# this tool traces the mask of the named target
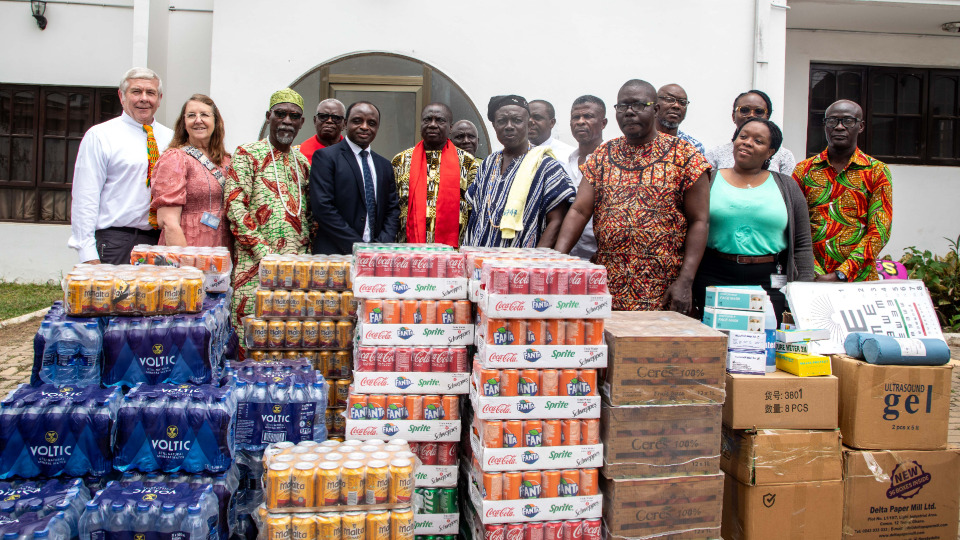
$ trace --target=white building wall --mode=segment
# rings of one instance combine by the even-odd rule
[[[491,0],[481,4],[457,2],[360,0],[354,2],[276,1],[267,9],[255,0],[215,0],[214,36],[211,69],[211,91],[228,121],[228,147],[257,139],[271,92],[289,85],[314,67],[346,54],[367,51],[392,52],[425,61],[448,76],[468,94],[484,117],[490,96],[512,92],[530,99],[542,98],[554,103],[559,117],[555,134],[573,145],[569,127],[569,108],[576,96],[593,93],[607,102],[609,123],[603,135],[608,139],[620,135],[611,109],[620,85],[631,77],[645,79],[657,86],[673,82],[683,85],[693,103],[682,129],[710,146],[728,140],[734,128],[728,112],[734,96],[752,86],[755,0],[674,0],[668,10],[676,19],[665,25],[664,11],[652,4],[629,0],[607,1],[588,7],[581,1],[559,0],[547,4],[506,0]],[[302,31],[292,31],[262,22],[279,18],[308,22]],[[772,19],[783,26],[782,15]]]
[[[29,2],[0,2],[0,52],[0,81],[8,83],[77,86],[116,86],[124,72],[144,58],[156,58],[163,66],[147,66],[157,70],[164,82],[163,106],[157,115],[161,122],[172,127],[183,103],[193,93],[209,93],[212,13],[213,0],[178,0],[174,11],[162,14],[170,22],[167,31],[157,30],[154,23],[154,38],[150,38],[150,13],[169,9],[169,2],[137,1],[136,8],[143,9],[146,25],[138,26],[135,22],[135,2],[131,0],[107,0],[104,4],[111,7],[65,3],[47,4],[48,27],[41,32],[31,15]],[[0,223],[0,279],[36,282],[57,279],[77,261],[76,252],[66,246],[71,227],[63,225]],[[164,50],[149,54],[150,47]]]
[[[960,68],[960,38],[953,36],[923,36],[799,30],[791,30],[787,32],[784,123],[785,143],[801,160],[805,152],[809,85],[809,64],[818,62]],[[891,238],[883,252],[899,259],[906,247],[913,246],[943,255],[948,247],[944,238],[956,238],[960,233],[960,215],[955,208],[960,198],[960,167],[890,165],[893,181],[893,224]]]

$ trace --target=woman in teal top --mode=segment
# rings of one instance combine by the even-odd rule
[[[695,300],[702,311],[706,286],[717,285],[761,285],[770,295],[779,325],[785,306],[785,299],[779,288],[788,281],[811,281],[815,278],[808,205],[799,187],[790,177],[768,169],[771,157],[778,151],[782,142],[782,132],[771,120],[752,118],[738,128],[733,141],[734,167],[716,171],[711,175],[710,224],[707,246],[694,283]]]

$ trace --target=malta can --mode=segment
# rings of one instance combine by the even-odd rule
[[[317,505],[330,506],[338,504],[340,499],[340,467],[339,463],[326,461],[319,464],[317,471],[316,486],[316,501]]]
[[[291,490],[292,472],[290,464],[286,463],[274,463],[268,468],[266,486],[267,490],[266,497],[266,504],[267,508],[281,508],[290,506],[291,500]]]
[[[316,525],[317,538],[322,539],[339,540],[342,535],[341,515],[336,513],[323,513],[316,515],[315,519]]]
[[[267,536],[268,540],[287,540],[291,539],[291,519],[290,515],[276,514],[267,514],[266,522]]]
[[[315,468],[313,463],[307,462],[299,462],[294,465],[291,486],[291,505],[297,507],[313,507],[315,504],[315,481],[314,477],[315,473]]]
[[[293,515],[291,518],[291,534],[290,536],[291,540],[308,540],[316,538],[316,525],[313,516],[307,515]]]
[[[391,540],[414,540],[414,529],[415,521],[413,509],[401,509],[392,511],[390,518],[390,536]]]
[[[379,511],[371,511],[367,513],[366,520],[366,540],[391,540],[391,530],[390,513],[384,509]]]
[[[340,499],[342,504],[349,505],[354,505],[363,504],[365,496],[365,476],[364,465],[358,461],[348,461],[342,464],[341,475],[341,494]]]
[[[349,512],[341,515],[341,540],[366,540],[366,515],[362,512]]]
[[[414,474],[412,461],[408,459],[395,459],[390,462],[389,469],[391,479],[388,491],[388,503],[409,503],[412,498],[414,487]]]
[[[375,460],[367,462],[366,477],[366,504],[382,504],[387,503],[389,495],[390,475],[389,467],[385,461]],[[390,540],[388,535],[385,540]]]

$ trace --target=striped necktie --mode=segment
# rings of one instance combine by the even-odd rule
[[[148,125],[143,125],[143,129],[147,136],[148,166],[147,178],[146,183],[147,187],[150,187],[153,169],[159,157],[159,152],[152,126]]]

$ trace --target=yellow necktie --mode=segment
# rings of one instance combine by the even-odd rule
[[[159,152],[152,126],[148,125],[143,125],[143,129],[147,135],[148,169],[146,182],[147,188],[151,186],[152,172],[154,167],[159,158]],[[156,213],[152,208],[148,214],[148,221],[153,229],[159,229]]]
[[[150,187],[153,169],[159,157],[159,152],[152,126],[148,125],[143,125],[143,129],[147,135],[148,165],[148,170],[146,183],[147,187]]]

